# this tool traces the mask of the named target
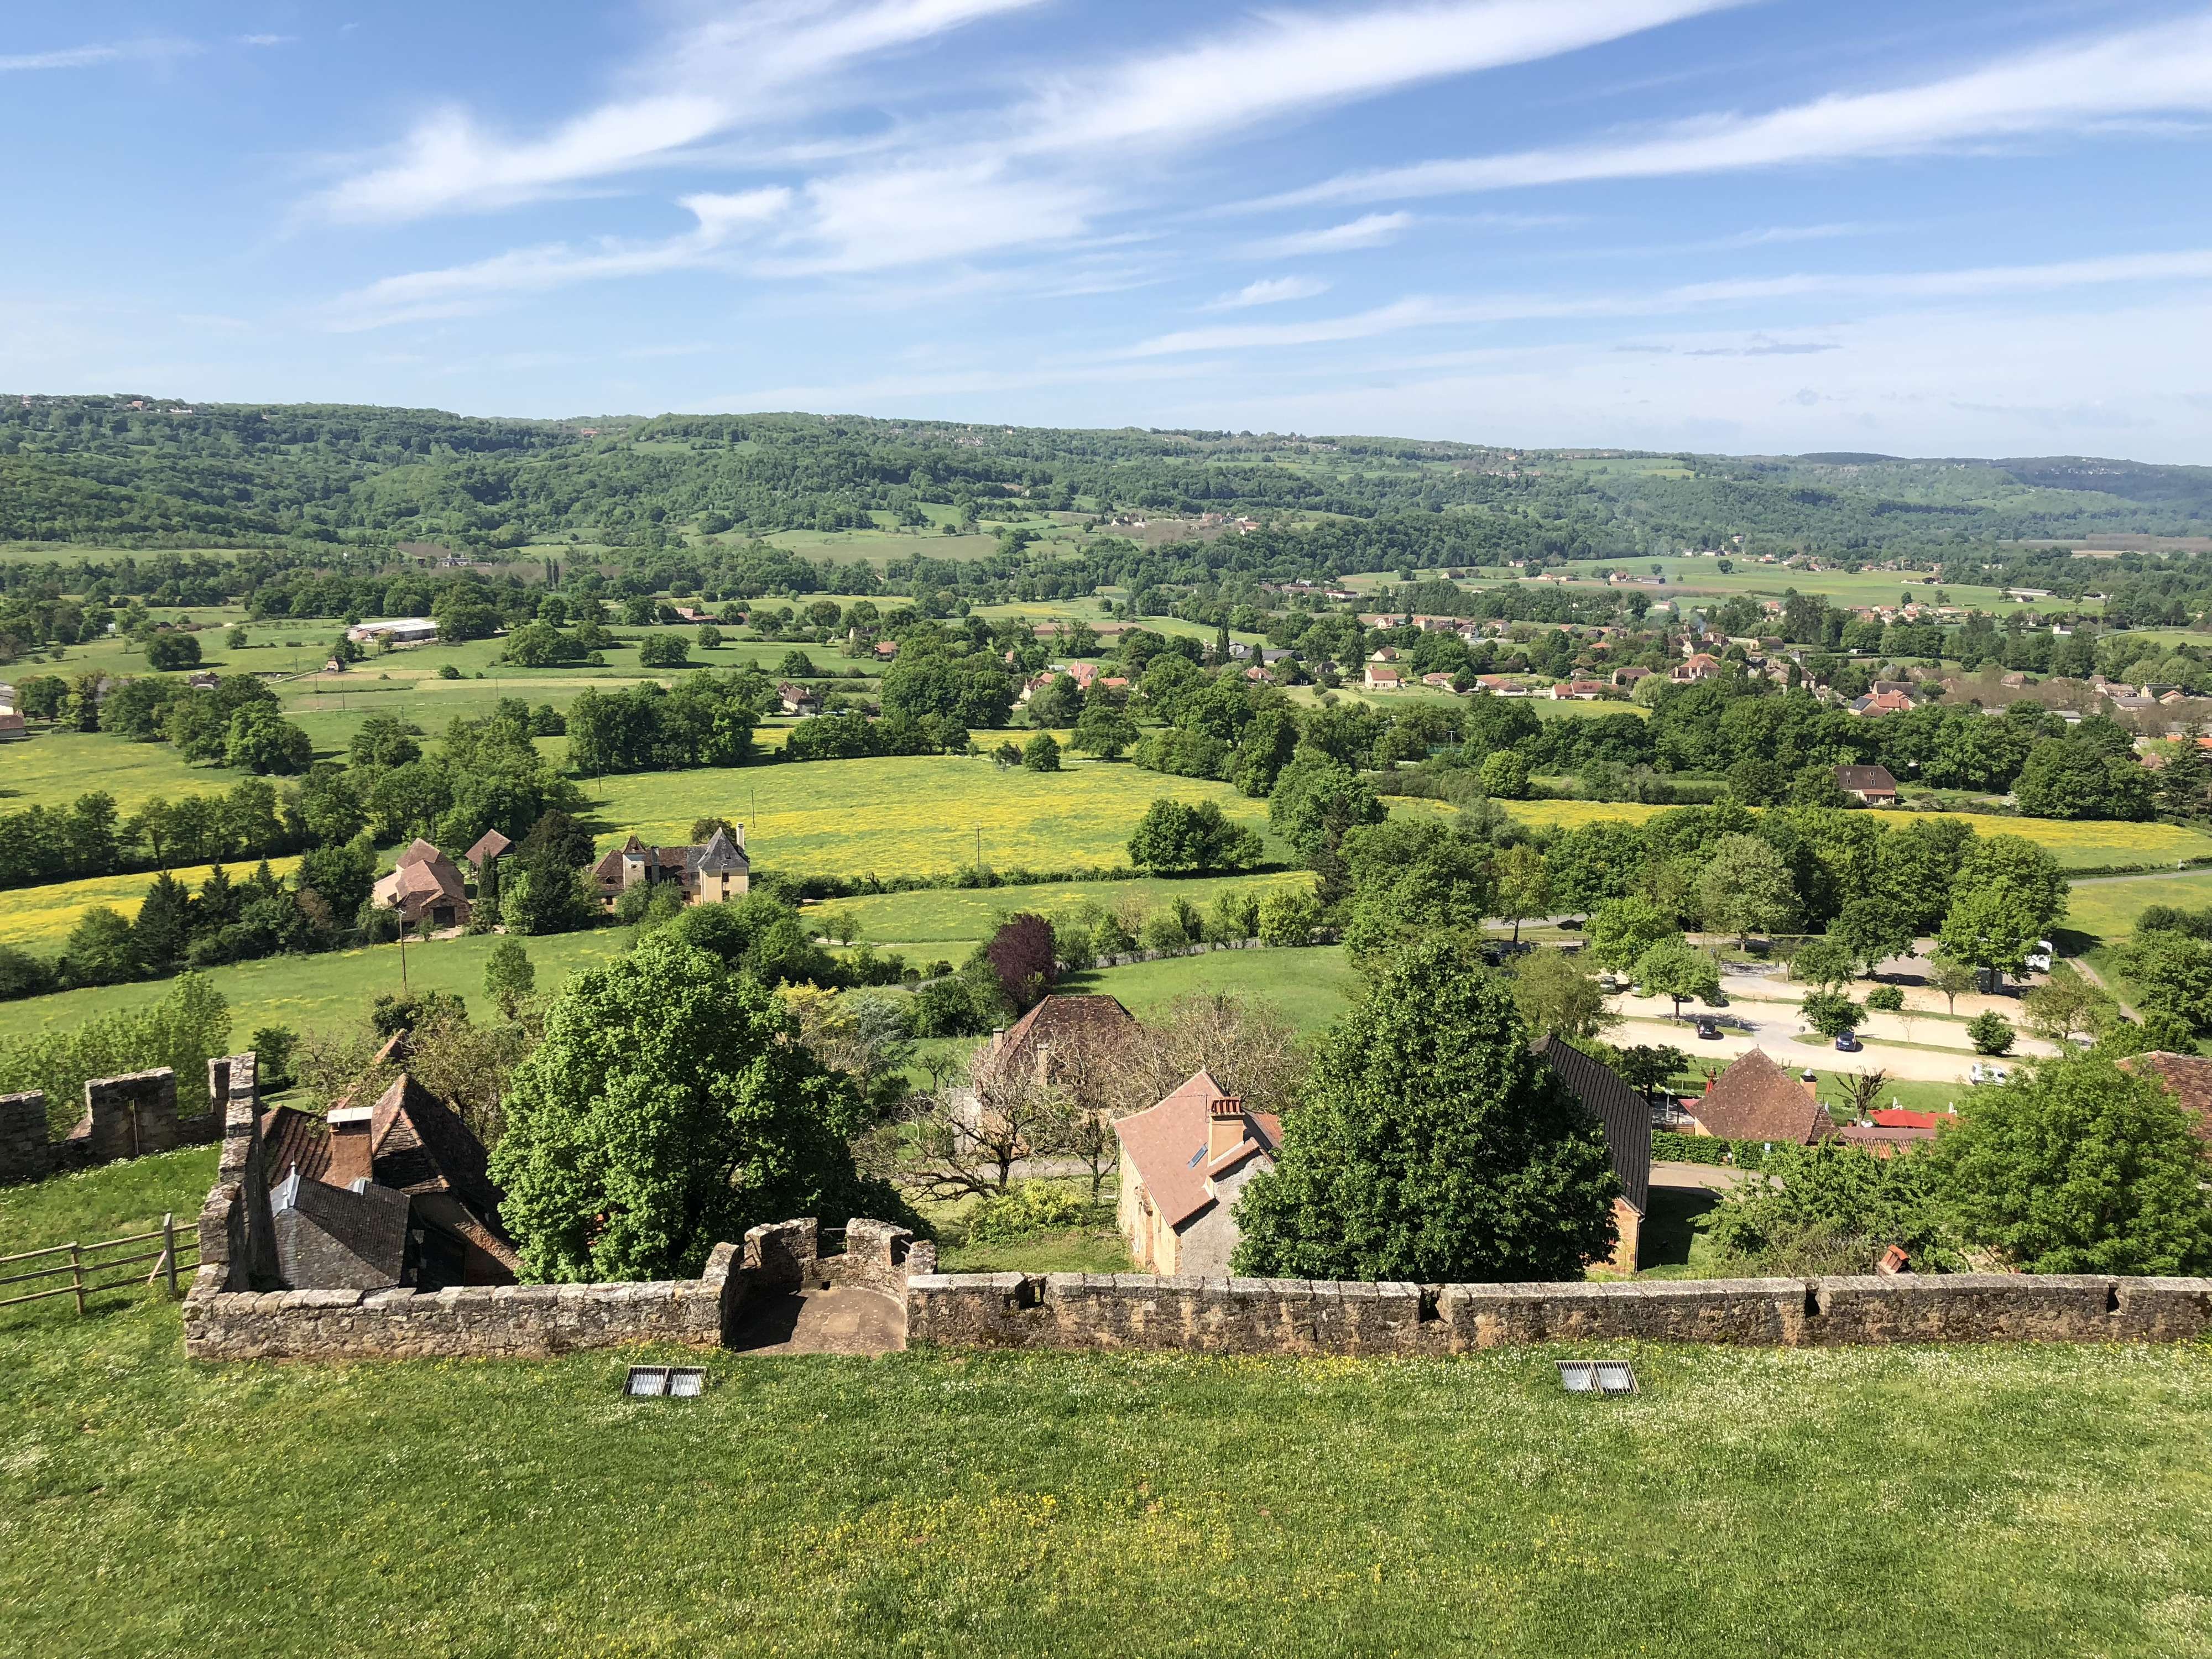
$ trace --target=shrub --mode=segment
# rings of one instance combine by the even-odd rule
[[[1889,1012],[1901,1012],[1905,1006],[1905,1000],[1902,989],[1895,985],[1882,985],[1870,991],[1865,999],[1865,1006],[1869,1010]]]
[[[1035,772],[1059,772],[1061,769],[1061,747],[1049,732],[1041,732],[1028,741],[1020,752],[1020,763],[1024,769]]]
[[[649,667],[683,667],[688,664],[689,646],[678,635],[661,634],[647,637],[641,643],[638,654],[641,665]]]
[[[1966,1032],[1976,1053],[1989,1056],[2007,1054],[2014,1042],[2014,1031],[2011,1024],[1993,1010],[1976,1017],[1967,1024]]]
[[[437,678],[442,680],[452,681],[460,679],[462,676],[458,667],[448,662],[439,668]]]
[[[1802,1004],[1802,1017],[1824,1036],[1832,1037],[1856,1026],[1863,1018],[1865,1009],[1842,993],[1819,991],[1808,995]]]
[[[1282,946],[1303,945],[1310,943],[1312,932],[1321,925],[1322,909],[1312,894],[1290,890],[1272,891],[1261,902],[1257,921],[1258,937],[1267,945]]]
[[[977,1209],[968,1228],[969,1237],[975,1242],[995,1243],[1010,1243],[1033,1232],[1071,1227],[1081,1218],[1083,1206],[1076,1194],[1042,1182],[1030,1181],[986,1199]]]

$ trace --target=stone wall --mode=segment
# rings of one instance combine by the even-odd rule
[[[34,1092],[0,1095],[0,1186],[40,1180],[52,1173],[56,1162],[56,1147],[50,1139],[44,1093]]]
[[[1713,1281],[1640,1281],[1425,1286],[1135,1275],[915,1275],[907,1285],[908,1340],[963,1347],[1126,1348],[1235,1353],[1439,1355],[1552,1340],[1657,1340],[1777,1346],[1961,1341],[2130,1341],[2186,1340],[2212,1331],[2212,1279],[2124,1279],[2097,1276],[1953,1275]]]
[[[903,1301],[908,1281],[915,1273],[934,1273],[937,1255],[933,1242],[915,1240],[910,1230],[882,1222],[855,1218],[848,1225],[844,1254],[817,1259],[816,1283],[869,1289]]]
[[[720,1344],[746,1294],[736,1245],[718,1244],[699,1279],[627,1284],[521,1285],[452,1288],[425,1293],[402,1289],[204,1292],[198,1285],[183,1309],[186,1352],[202,1360],[278,1359],[337,1360],[434,1358],[538,1358],[641,1341],[675,1342],[702,1347]]]
[[[95,1164],[173,1150],[179,1145],[176,1077],[172,1068],[165,1067],[88,1082],[84,1085],[85,1115],[76,1133],[85,1139],[87,1158]]]

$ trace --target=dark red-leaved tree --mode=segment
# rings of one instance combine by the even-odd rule
[[[1057,975],[1053,928],[1045,918],[1030,913],[1016,914],[1000,927],[987,946],[986,956],[1009,1000],[1019,1011],[1025,1012],[1048,994]]]

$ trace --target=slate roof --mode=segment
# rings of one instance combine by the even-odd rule
[[[1531,1053],[1546,1061],[1603,1130],[1615,1173],[1621,1182],[1624,1197],[1640,1217],[1648,1212],[1650,1157],[1651,1108],[1645,1098],[1630,1087],[1601,1062],[1548,1034],[1531,1046]]]
[[[1780,1067],[1760,1049],[1753,1048],[1739,1057],[1711,1085],[1705,1096],[1687,1102],[1686,1109],[1715,1137],[1735,1140],[1756,1140],[1784,1144],[1808,1144],[1832,1134],[1836,1127],[1807,1087]]]
[[[689,861],[689,866],[704,873],[749,871],[749,859],[741,847],[732,842],[725,831],[718,828],[704,847],[686,850],[695,855],[696,861]]]
[[[1114,1127],[1156,1209],[1172,1229],[1179,1229],[1217,1201],[1207,1188],[1208,1178],[1223,1175],[1255,1153],[1273,1157],[1282,1141],[1279,1120],[1276,1115],[1244,1111],[1244,1141],[1222,1158],[1210,1161],[1204,1156],[1210,1145],[1212,1102],[1229,1097],[1206,1072],[1199,1073],[1152,1108],[1117,1121]]]

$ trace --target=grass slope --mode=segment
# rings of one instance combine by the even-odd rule
[[[969,890],[931,890],[827,902],[805,908],[807,918],[818,925],[826,915],[847,911],[858,921],[867,939],[880,944],[965,944],[989,938],[1003,917],[1021,910],[1054,917],[1091,900],[1115,911],[1131,900],[1153,908],[1180,897],[1205,910],[1222,890],[1272,891],[1279,888],[1310,889],[1314,878],[1304,870],[1250,876],[1185,880],[1143,879]]]
[[[1192,994],[1226,992],[1272,1001],[1304,1032],[1321,1029],[1343,1012],[1361,983],[1342,950],[1332,947],[1211,952],[1075,975],[1062,979],[1055,988],[1065,993],[1114,994],[1141,1020],[1168,1002]]]
[[[104,904],[128,918],[135,919],[155,877],[147,872],[79,880],[12,890],[0,905],[0,945],[49,955],[58,953],[84,910]],[[193,866],[177,869],[176,877],[196,893],[206,880],[212,866]],[[261,860],[248,860],[223,866],[234,883],[254,873]],[[289,877],[301,863],[297,855],[269,860],[273,872]]]
[[[114,797],[119,811],[126,815],[139,809],[149,798],[223,793],[248,774],[185,763],[167,744],[139,744],[104,733],[45,732],[0,750],[0,811],[18,811],[34,805],[64,807],[88,792],[104,791]]]
[[[346,1028],[363,1018],[374,997],[403,989],[398,945],[386,945],[309,957],[284,957],[207,969],[209,977],[230,1003],[234,1041],[242,1045],[253,1030],[275,1024],[298,1030]],[[68,1028],[108,1012],[157,1002],[172,988],[169,981],[74,990],[0,1005],[0,1038],[51,1027]],[[462,994],[475,1011],[488,1006],[482,983],[486,960],[501,935],[477,935],[406,945],[406,981],[414,990],[433,989]],[[590,932],[523,939],[537,969],[538,991],[552,991],[569,972],[619,954],[629,946],[630,929],[605,927]]]
[[[713,1655],[1572,1654],[1846,1656],[2174,1655],[2211,1643],[2212,1358],[2203,1348],[1633,1349],[1642,1394],[1620,1401],[1565,1396],[1548,1347],[1416,1363],[1086,1354],[901,1354],[879,1360],[705,1358],[710,1386],[696,1401],[624,1402],[615,1390],[635,1350],[549,1361],[197,1366],[183,1361],[175,1310],[142,1292],[79,1321],[52,1304],[0,1316],[0,1512],[16,1517],[0,1561],[0,1650],[77,1655]]]

